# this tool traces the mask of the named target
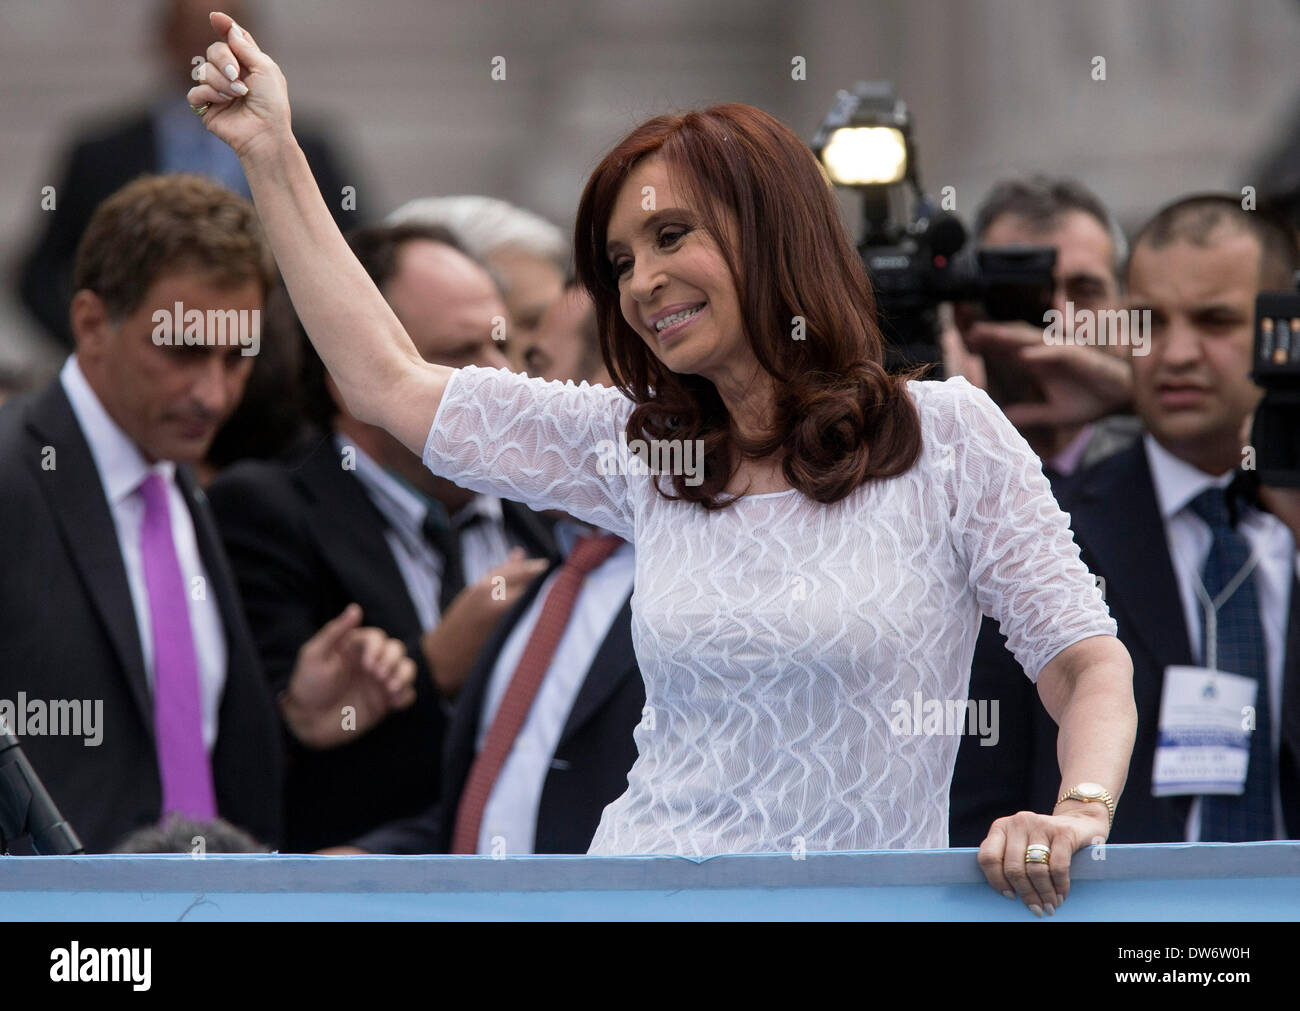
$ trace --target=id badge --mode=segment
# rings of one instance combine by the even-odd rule
[[[1251,730],[1258,683],[1252,678],[1202,667],[1170,666],[1165,671],[1151,789],[1154,796],[1197,794],[1243,794],[1247,772]]]

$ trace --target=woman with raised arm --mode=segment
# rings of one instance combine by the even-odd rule
[[[1136,732],[1130,662],[1032,452],[985,394],[959,379],[921,383],[885,373],[870,286],[811,152],[782,124],[750,106],[729,105],[643,123],[599,164],[581,197],[575,239],[578,276],[597,304],[603,357],[618,388],[549,382],[476,366],[455,370],[425,363],[338,233],[291,133],[286,84],[276,64],[225,15],[212,15],[217,35],[188,98],[208,128],[238,153],[294,305],[353,415],[389,430],[436,472],[468,488],[567,512],[636,543],[633,638],[648,697],[626,793],[605,809],[591,854],[849,850],[947,847],[948,792],[966,709],[955,726],[932,726],[931,712],[963,706],[981,610],[996,616],[1059,728],[1063,800],[1051,813],[1019,812],[994,822],[979,861],[993,888],[1050,913],[1067,895],[1071,854],[1106,838]],[[674,460],[673,473],[645,473],[647,459]]]

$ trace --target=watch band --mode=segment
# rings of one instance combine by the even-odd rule
[[[1078,800],[1084,802],[1096,802],[1104,804],[1108,812],[1108,829],[1113,826],[1113,821],[1116,809],[1116,804],[1111,794],[1097,783],[1081,783],[1063,793],[1056,803],[1056,807],[1067,800]]]

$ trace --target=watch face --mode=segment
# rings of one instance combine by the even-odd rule
[[[1076,787],[1076,792],[1086,797],[1093,798],[1099,798],[1103,795],[1105,791],[1103,787],[1096,783],[1085,782],[1080,784]]]

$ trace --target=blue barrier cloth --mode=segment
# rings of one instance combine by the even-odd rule
[[[1019,901],[1002,898],[987,885],[972,849],[811,853],[799,860],[788,854],[740,854],[698,860],[676,857],[490,856],[366,857],[276,855],[0,857],[0,909],[10,921],[605,920],[777,920],[1022,921],[1033,918]],[[1300,841],[1228,844],[1117,845],[1080,850],[1073,859],[1071,895],[1055,916],[1042,921],[1215,921],[1300,919]]]

